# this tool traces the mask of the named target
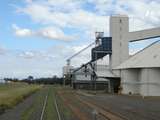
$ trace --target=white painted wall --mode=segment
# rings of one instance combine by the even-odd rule
[[[141,89],[140,91],[141,95],[146,96],[160,96],[160,68],[151,68],[149,69],[145,68],[147,69],[142,69],[141,76],[141,83],[142,81]]]
[[[140,89],[138,84],[135,83],[139,82],[139,71],[141,70],[137,69],[124,69],[126,70],[122,70],[121,73],[121,78],[122,92],[124,94],[129,94],[130,93],[135,94],[139,94],[139,89]]]
[[[160,68],[143,68],[141,69],[127,69],[121,70],[121,83],[123,90],[122,88],[122,93],[124,94],[128,94],[130,92],[133,94],[139,94],[143,96],[160,96]]]

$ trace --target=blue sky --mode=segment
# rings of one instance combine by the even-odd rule
[[[109,16],[113,14],[127,14],[130,18],[130,31],[132,31],[150,28],[160,25],[159,19],[160,19],[159,7],[160,3],[158,0],[91,0],[24,0],[2,0],[0,6],[0,73],[0,77],[14,77],[23,78],[32,75],[36,77],[46,77],[55,75],[61,76],[62,72],[62,66],[64,66],[66,58],[70,56],[78,51],[93,41],[94,41],[94,31],[104,31],[106,36],[110,35],[109,34]],[[82,64],[90,58],[90,50],[87,50],[72,61],[72,64],[77,66]],[[149,44],[156,40],[150,40],[135,43],[130,45],[130,52],[133,53]]]

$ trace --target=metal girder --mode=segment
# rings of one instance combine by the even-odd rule
[[[143,30],[139,31],[131,32],[128,33],[128,38],[129,42],[133,42],[147,39],[160,37],[160,27],[156,28],[155,28]]]

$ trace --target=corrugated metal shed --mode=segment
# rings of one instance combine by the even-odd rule
[[[112,71],[107,70],[105,71],[97,71],[96,73],[98,77],[104,77],[109,78],[113,78],[118,77],[111,72]]]
[[[98,77],[101,77],[114,78],[118,76],[114,75],[112,71],[110,70],[108,65],[97,65],[97,69],[96,73]]]
[[[114,69],[120,69],[135,68],[151,68],[160,67],[160,42],[158,42],[160,41],[156,42],[150,45],[137,53],[124,62],[119,66]]]
[[[97,69],[95,72],[97,76],[97,77],[110,78],[115,78],[119,77],[117,76],[110,70],[108,65],[97,65],[96,69]],[[84,67],[82,67],[75,72],[74,74],[79,75],[85,75],[83,76],[87,75],[91,75],[92,74],[91,69],[89,65],[87,65],[87,71],[85,74],[84,69],[85,71]]]

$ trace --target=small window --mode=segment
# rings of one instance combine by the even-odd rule
[[[122,20],[120,18],[120,23],[122,23]]]

